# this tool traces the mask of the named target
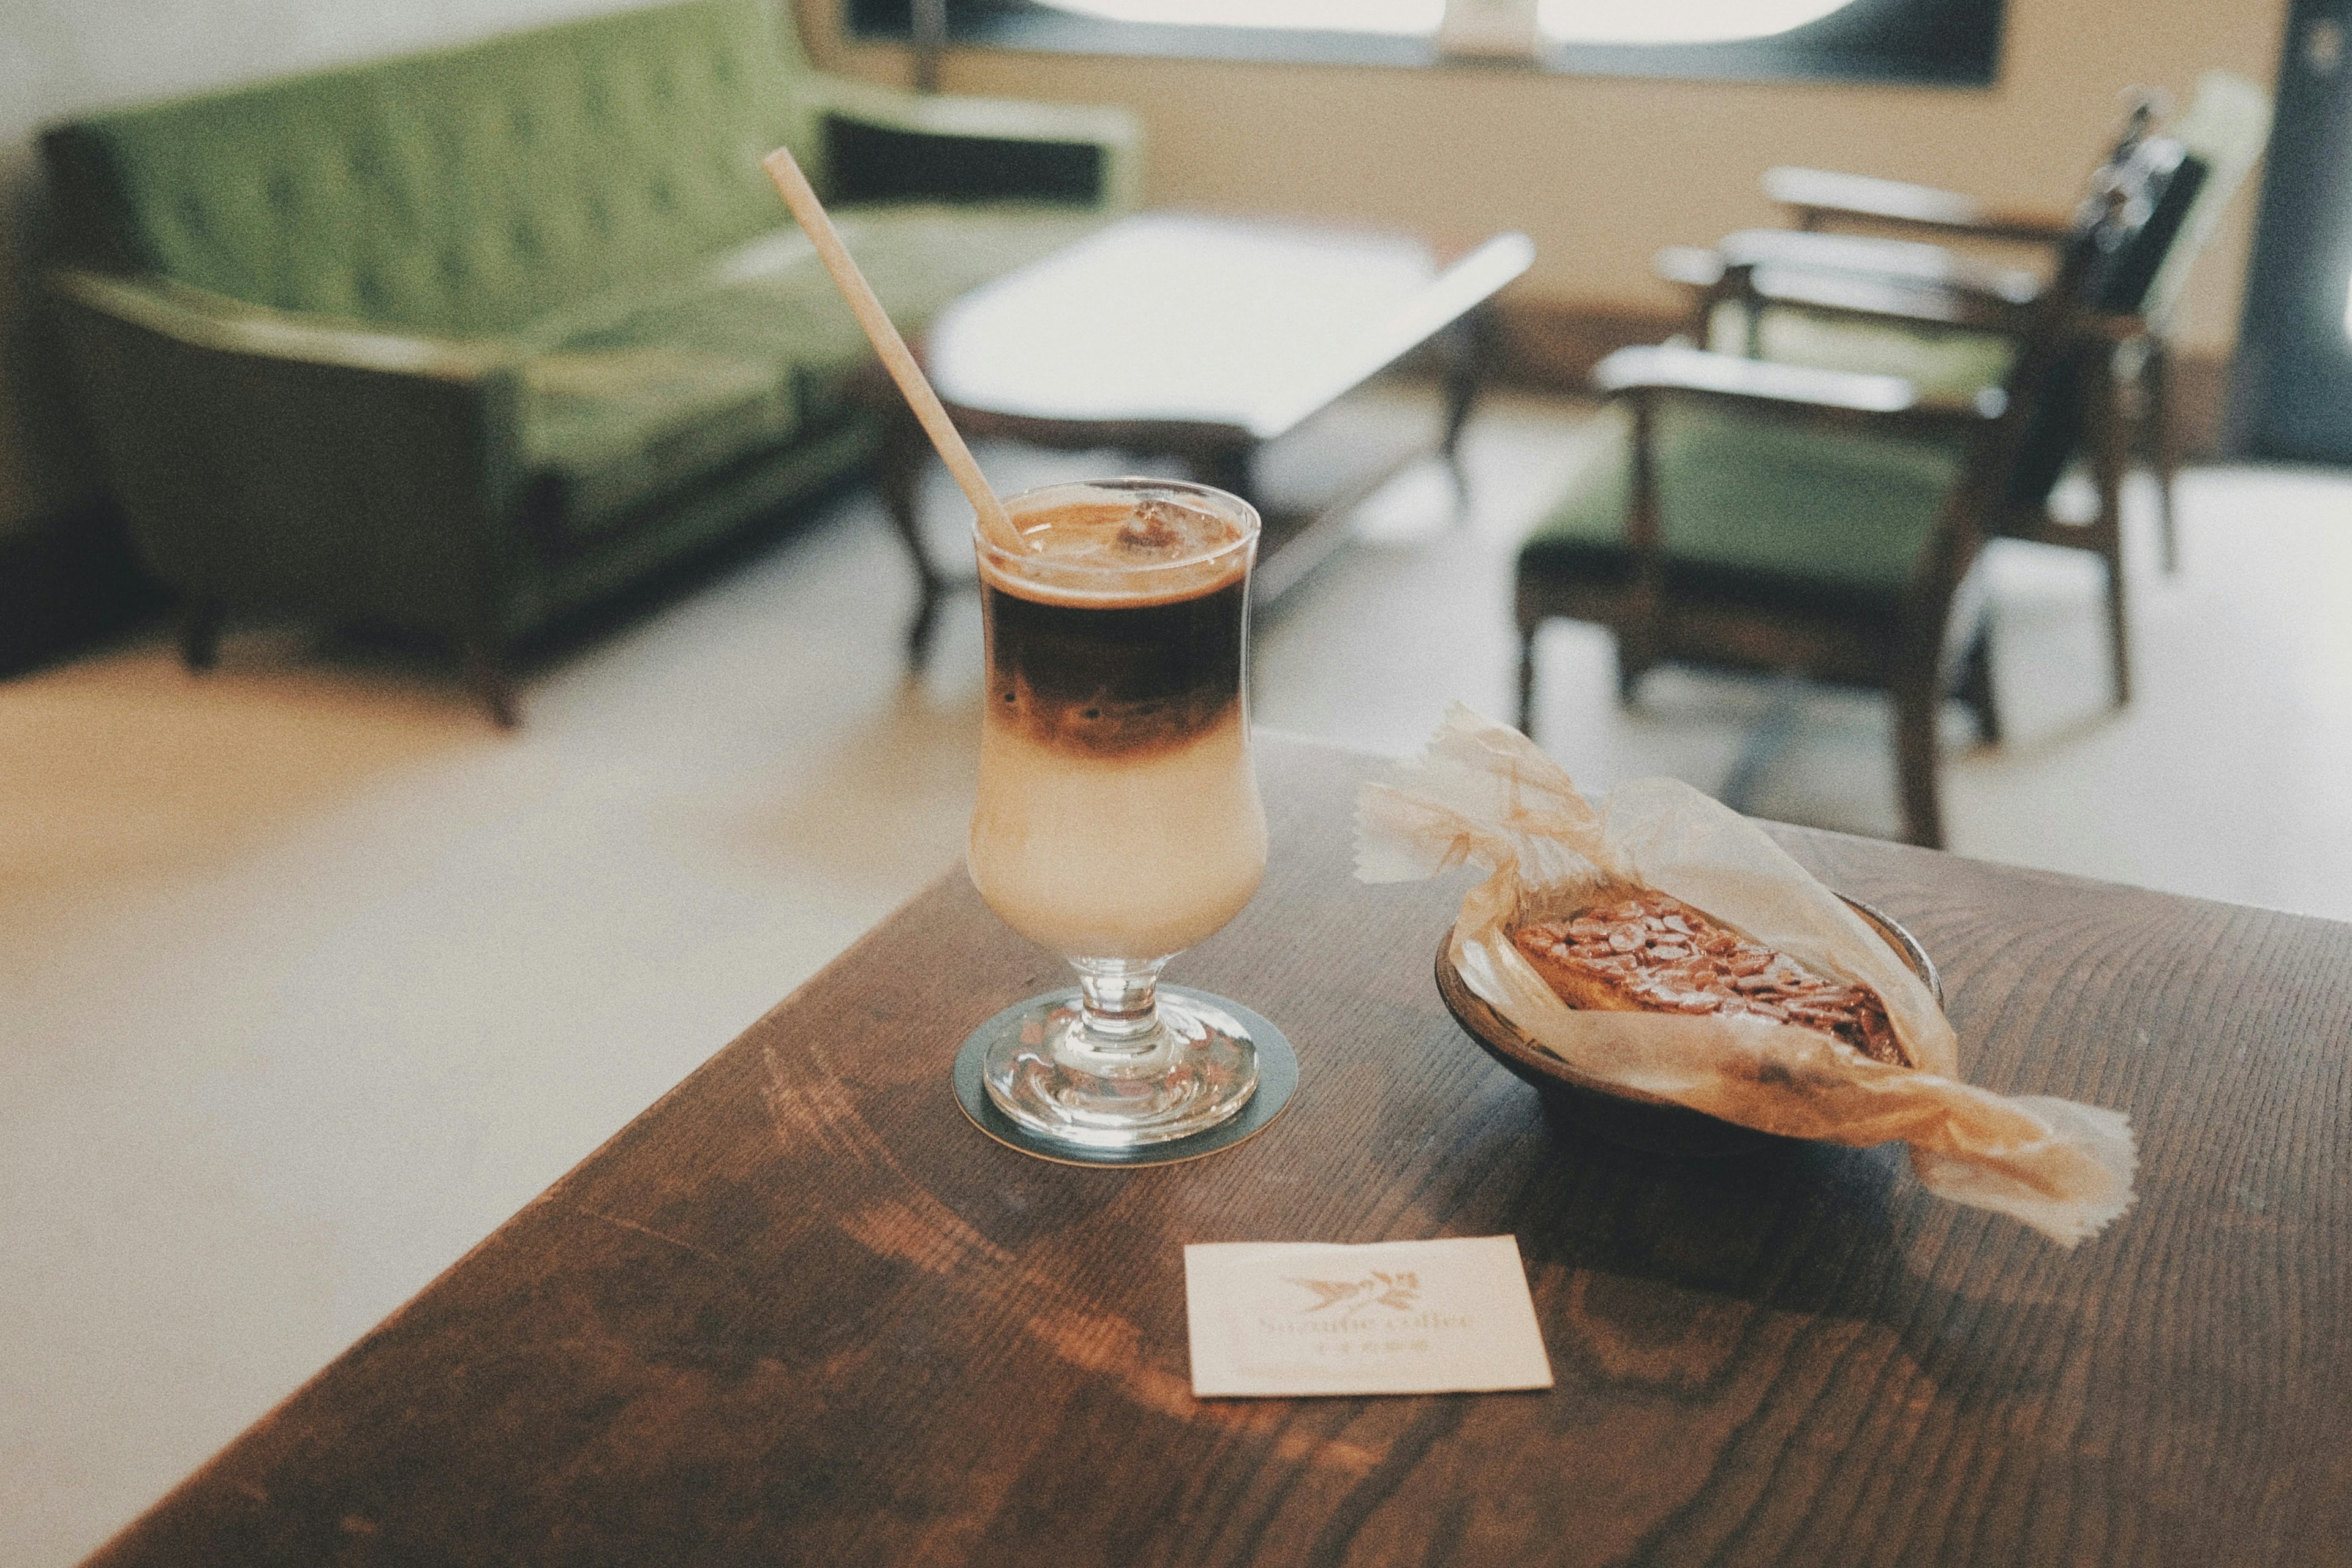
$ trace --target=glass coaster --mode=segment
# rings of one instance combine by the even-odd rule
[[[1012,1121],[989,1098],[982,1080],[982,1062],[993,1028],[985,1025],[974,1031],[957,1056],[953,1069],[954,1090],[963,1112],[986,1136],[1024,1153],[1062,1163],[1097,1166],[1133,1167],[1179,1163],[1208,1155],[1240,1143],[1267,1127],[1287,1105],[1297,1086],[1299,1072],[1294,1051],[1282,1033],[1265,1017],[1226,998],[1188,987],[1161,984],[1160,992],[1224,1010],[1245,1027],[1257,1051],[1258,1085],[1248,1102],[1229,1120],[1199,1134],[1137,1148],[1096,1150],[1039,1136]],[[1004,1010],[1000,1018],[1028,1012],[1042,1000],[1033,995]],[[1070,986],[1045,998],[1055,1004],[1076,998],[1078,989]]]

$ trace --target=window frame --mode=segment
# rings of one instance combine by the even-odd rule
[[[1583,44],[1540,39],[1531,58],[1467,59],[1445,56],[1432,37],[1319,30],[1187,26],[1121,21],[1054,10],[1035,0],[946,0],[948,45],[1040,53],[1420,68],[1519,69],[1555,75],[1760,82],[1826,82],[1979,89],[1998,85],[2006,40],[2006,0],[1855,0],[1835,13],[1774,37],[1718,43]],[[907,42],[911,38],[911,0],[842,0],[843,36],[860,42]]]

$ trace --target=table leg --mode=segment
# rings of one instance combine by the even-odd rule
[[[930,448],[918,421],[901,405],[891,410],[879,459],[877,480],[881,498],[914,567],[919,584],[919,607],[907,633],[908,661],[919,669],[924,664],[946,584],[928,556],[920,531],[920,492]]]
[[[1469,499],[1466,471],[1460,458],[1460,436],[1480,394],[1495,355],[1497,338],[1496,325],[1491,307],[1481,303],[1448,327],[1444,333],[1445,421],[1440,452],[1452,473],[1461,508],[1465,514]]]
[[[1253,447],[1245,445],[1210,447],[1192,455],[1191,458],[1201,482],[1227,491],[1255,506]]]

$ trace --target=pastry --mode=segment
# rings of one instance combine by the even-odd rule
[[[1868,987],[1822,978],[1772,950],[1755,942],[1664,893],[1643,890],[1604,900],[1566,919],[1530,923],[1510,932],[1515,944],[1555,993],[1572,1007],[1597,1010],[1665,1012],[1727,1016],[1753,1016],[1831,1035],[1879,1063],[1913,1066],[1892,1027],[1883,1000]]]

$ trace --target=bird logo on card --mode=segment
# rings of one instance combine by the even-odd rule
[[[1303,1313],[1315,1313],[1335,1306],[1377,1305],[1401,1310],[1412,1307],[1419,1298],[1418,1274],[1408,1272],[1391,1273],[1372,1269],[1358,1279],[1344,1281],[1286,1277],[1286,1282],[1305,1288],[1317,1298],[1312,1304],[1297,1309]]]

